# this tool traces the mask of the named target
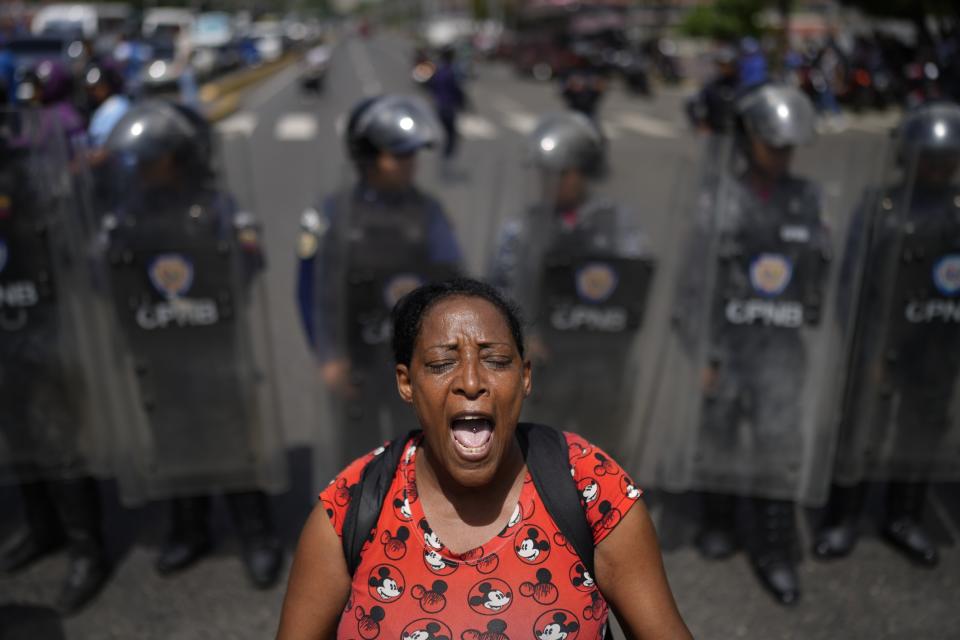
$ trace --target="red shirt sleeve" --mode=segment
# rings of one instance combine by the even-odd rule
[[[631,507],[640,499],[642,492],[620,466],[604,451],[576,434],[565,432],[569,450],[569,458],[574,477],[589,524],[592,530],[595,545],[599,544],[616,526]]]
[[[338,536],[342,537],[342,530],[345,516],[349,505],[350,495],[350,488],[360,480],[363,471],[368,462],[382,451],[381,447],[353,461],[335,477],[319,495],[319,499],[324,506]]]

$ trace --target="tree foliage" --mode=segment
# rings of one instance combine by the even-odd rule
[[[686,17],[681,25],[681,30],[688,35],[728,40],[747,35],[758,35],[760,31],[757,19],[758,15],[769,3],[764,0],[719,0],[711,4],[698,5]]]

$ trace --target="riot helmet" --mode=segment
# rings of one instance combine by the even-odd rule
[[[535,173],[531,182],[539,185],[538,202],[557,213],[576,208],[588,199],[591,182],[606,174],[605,142],[599,130],[588,117],[578,112],[570,111],[543,116],[526,140],[526,150],[529,164]]]
[[[433,147],[437,140],[437,127],[429,110],[419,99],[401,95],[386,95],[364,99],[355,105],[349,117],[346,129],[346,141],[348,153],[352,161],[361,169],[383,152],[397,156],[410,155],[423,148]]]
[[[133,106],[116,124],[106,140],[105,148],[113,159],[116,169],[128,173],[128,178],[145,180],[155,187],[165,182],[190,182],[198,184],[209,178],[213,172],[211,164],[212,148],[209,127],[201,116],[187,107],[159,99],[150,99]]]
[[[803,93],[794,87],[784,85],[768,84],[757,88],[743,96],[737,103],[736,111],[746,134],[774,147],[781,147],[802,145],[811,141],[815,134],[816,115],[813,105]]]
[[[960,105],[948,102],[930,102],[917,107],[907,113],[894,133],[900,153],[914,150],[938,150],[960,152]]]
[[[735,107],[737,122],[737,136],[738,146],[751,169],[771,179],[777,179],[787,173],[794,147],[810,142],[815,134],[815,110],[809,99],[796,88],[784,85],[768,84],[756,88],[739,99]]]
[[[527,153],[532,163],[543,172],[559,173],[574,170],[590,178],[602,177],[606,171],[605,142],[599,129],[585,115],[575,112],[563,112],[543,116],[527,139]]]

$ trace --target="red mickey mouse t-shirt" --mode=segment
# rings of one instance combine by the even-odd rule
[[[551,518],[527,472],[517,505],[507,525],[498,535],[480,547],[461,554],[450,552],[429,526],[418,500],[414,465],[419,440],[409,440],[371,539],[364,545],[361,562],[353,578],[351,594],[339,624],[337,638],[344,640],[505,640],[527,638],[542,640],[602,639],[608,613],[608,606],[588,573]],[[572,470],[596,545],[607,536],[642,493],[622,469],[605,453],[576,434],[566,433]],[[379,450],[352,462],[319,496],[340,536],[349,501],[349,487],[358,482],[365,465]]]

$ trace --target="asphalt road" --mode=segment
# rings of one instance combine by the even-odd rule
[[[300,214],[323,194],[353,178],[339,134],[350,106],[363,96],[384,92],[417,92],[408,76],[413,47],[400,36],[385,33],[369,41],[345,40],[337,46],[325,91],[317,96],[301,93],[293,65],[247,93],[238,112],[218,124],[226,185],[240,202],[263,221],[269,268],[266,276],[276,372],[293,473],[292,490],[274,500],[284,537],[291,550],[314,495],[338,467],[330,445],[336,439],[297,318],[294,299],[295,253]],[[668,574],[684,617],[697,638],[947,638],[960,629],[960,555],[951,543],[957,536],[960,508],[956,487],[941,487],[930,511],[931,522],[944,546],[941,567],[933,571],[914,568],[868,534],[849,560],[824,565],[807,558],[800,568],[805,591],[800,605],[788,611],[774,604],[758,587],[743,555],[716,564],[703,562],[690,547],[690,506],[686,500],[650,494],[648,498],[660,531]],[[105,484],[109,547],[117,567],[112,581],[90,608],[74,617],[59,621],[45,605],[52,601],[66,562],[62,555],[47,558],[20,575],[0,578],[0,638],[264,638],[274,633],[284,585],[261,593],[247,586],[225,510],[218,504],[213,524],[221,541],[214,556],[174,579],[156,577],[151,565],[165,525],[161,507],[121,510],[112,484]],[[444,175],[436,159],[428,155],[420,161],[421,184],[445,201],[471,270],[483,275],[498,225],[537,197],[531,174],[523,166],[522,138],[539,114],[559,108],[555,87],[516,78],[506,67],[481,65],[469,89],[473,110],[462,119],[463,145],[452,171]],[[653,246],[664,249],[678,226],[678,212],[690,204],[702,155],[702,141],[686,129],[681,110],[685,90],[666,88],[648,101],[614,89],[602,106],[602,119],[611,150],[611,174],[602,187],[611,198],[630,203]],[[798,154],[798,167],[824,183],[832,222],[840,229],[863,187],[882,165],[884,136],[897,114],[875,114],[849,120],[844,131],[826,131],[813,149]],[[16,502],[11,490],[0,490],[0,534],[12,527]]]

